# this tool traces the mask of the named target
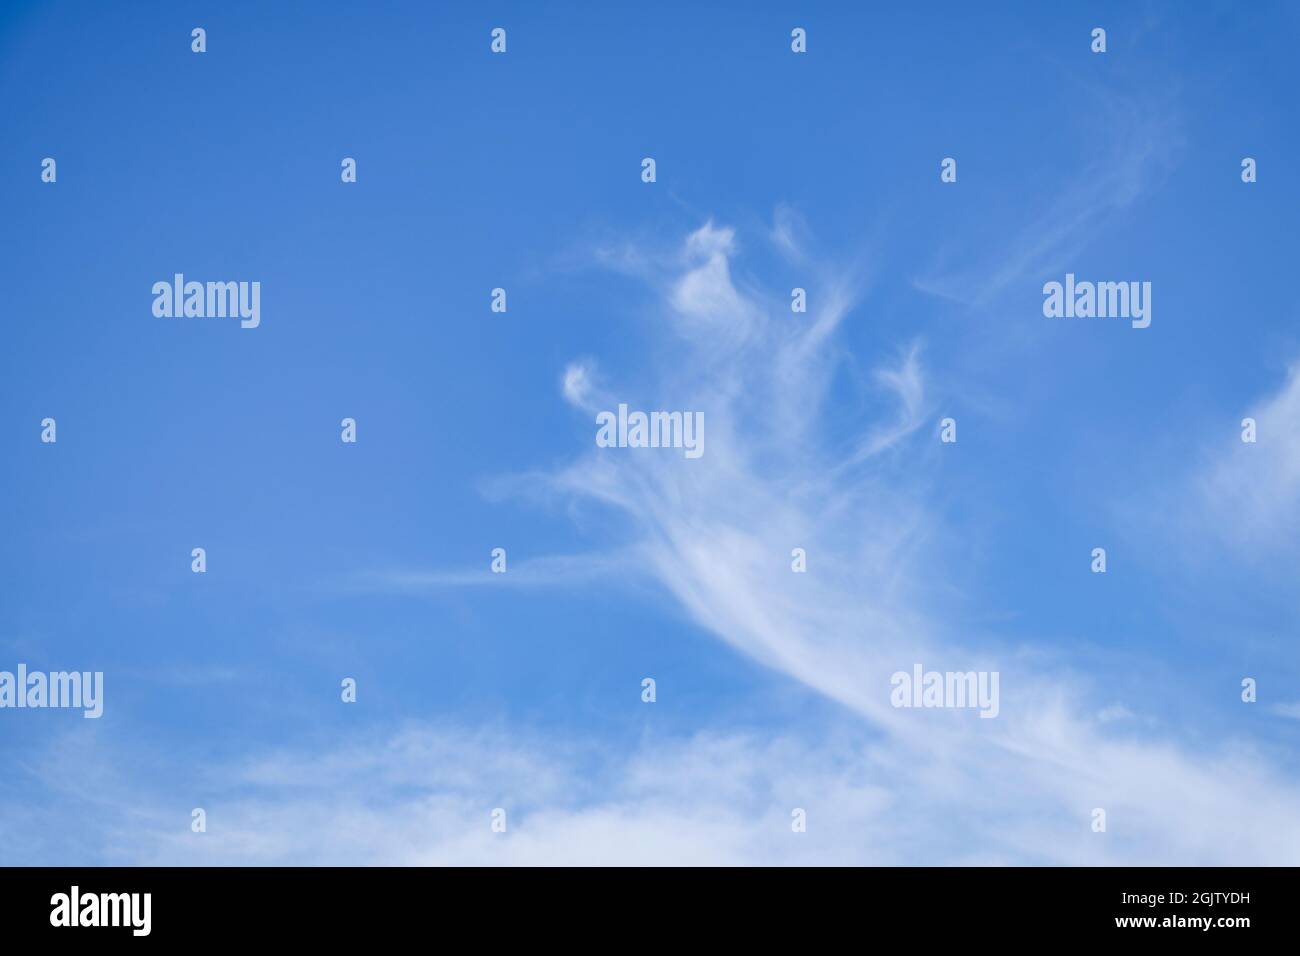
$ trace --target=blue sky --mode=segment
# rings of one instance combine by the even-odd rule
[[[250,862],[1293,863],[1300,859],[1295,573],[1300,515],[1300,340],[1293,289],[1296,10],[1284,4],[1005,4],[889,11],[854,4],[448,5],[7,3],[0,15],[0,263],[7,295],[0,386],[0,667],[105,672],[105,717],[53,710],[0,711],[0,863]],[[891,709],[888,675],[912,666],[1002,673],[1000,718]],[[618,405],[704,411],[706,455],[594,447],[594,412]],[[150,287],[179,271],[191,279],[260,281],[262,324],[154,317]],[[1043,317],[1042,285],[1070,272],[1086,280],[1152,282],[1152,323]],[[1239,441],[1244,416],[1260,421],[1258,444]],[[808,832],[790,833],[790,808],[808,809]],[[790,573],[791,548],[807,549],[809,573]],[[488,830],[493,807],[511,814],[506,835]],[[1107,574],[1089,572],[1091,549],[1107,548]],[[491,28],[507,29],[507,53],[489,52]],[[357,159],[358,182],[340,183],[341,158]],[[357,419],[358,443],[340,442],[341,418]],[[208,572],[190,573],[191,548],[207,549]],[[488,571],[494,547],[508,550],[509,572]],[[958,442],[938,441],[944,416],[958,420]],[[1242,677],[1259,681],[1258,703],[1240,701]],[[808,289],[808,313],[790,312],[794,286]],[[358,702],[340,702],[341,678],[358,680]],[[508,313],[489,311],[492,288],[507,289]],[[942,158],[958,160],[958,182],[940,183]],[[1258,183],[1241,182],[1241,158],[1258,160]],[[790,52],[792,28],[807,29],[808,53]],[[57,419],[58,443],[40,443],[44,417]],[[208,811],[208,832],[190,832],[193,807]],[[1094,807],[1108,809],[1108,832],[1090,831]],[[190,52],[195,26],[207,29],[207,53]],[[1107,52],[1089,51],[1095,26],[1107,29]],[[45,156],[57,159],[57,183],[40,181]]]

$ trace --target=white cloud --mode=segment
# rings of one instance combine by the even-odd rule
[[[638,568],[636,556],[626,549],[570,555],[547,555],[512,561],[507,553],[507,572],[495,574],[491,569],[487,553],[479,569],[438,569],[418,570],[394,568],[360,572],[332,585],[332,590],[348,593],[375,593],[418,594],[453,588],[478,587],[521,589],[536,588],[550,589],[579,587],[597,579],[636,575]]]
[[[1121,212],[1137,201],[1150,181],[1170,167],[1182,144],[1178,116],[1153,99],[1121,96],[1094,87],[1089,98],[1098,116],[1106,117],[1104,135],[1095,136],[1092,141],[1107,144],[1080,175],[1075,175],[1049,202],[1028,204],[1031,211],[1004,241],[992,242],[973,258],[963,249],[959,266],[951,267],[942,261],[912,284],[922,291],[977,306],[987,306],[1008,289],[1022,283],[1038,283],[1069,268],[1072,261]]]
[[[588,410],[592,409],[591,397],[593,389],[592,379],[594,372],[593,363],[577,361],[569,364],[565,370],[562,382],[562,391],[565,398],[568,402],[576,407]]]
[[[684,272],[658,287],[677,339],[664,344],[662,366],[638,369],[673,407],[702,409],[708,417],[711,443],[701,460],[590,447],[573,465],[544,478],[551,493],[597,500],[622,511],[634,533],[619,554],[628,568],[653,577],[697,623],[742,653],[844,705],[842,722],[824,731],[838,745],[809,746],[789,736],[704,734],[689,741],[644,743],[629,754],[586,751],[564,741],[479,732],[467,740],[428,728],[336,752],[279,755],[220,775],[236,782],[212,817],[225,822],[197,842],[170,824],[139,844],[144,861],[466,863],[970,863],[1294,864],[1300,861],[1300,792],[1249,744],[1231,739],[1198,754],[1137,734],[1150,723],[1089,698],[1071,672],[1049,670],[1040,657],[946,627],[932,582],[943,580],[942,531],[927,502],[937,437],[921,435],[926,377],[916,347],[881,362],[877,381],[891,397],[847,435],[830,428],[845,416],[827,409],[836,363],[834,332],[852,311],[846,293],[813,297],[808,315],[771,314],[731,280],[735,234],[708,224],[688,239]],[[889,705],[889,675],[916,662],[938,670],[997,670],[1001,675],[1001,716],[981,721],[972,712],[898,710]],[[511,811],[512,832],[503,840],[488,831],[486,814],[496,805]],[[558,585],[581,570],[560,557],[537,579]],[[790,808],[809,810],[809,833],[789,833]],[[455,575],[396,582],[417,588],[462,583]],[[1108,833],[1094,834],[1088,826],[1095,806],[1108,811]],[[808,574],[790,572],[790,550],[807,549]],[[584,395],[583,377],[565,376],[565,390]],[[861,454],[887,446],[895,455]]]
[[[414,725],[387,736],[358,737],[329,747],[279,751],[206,767],[178,766],[172,753],[161,761],[168,773],[141,773],[100,740],[78,731],[31,770],[47,789],[43,799],[4,809],[0,835],[14,862],[182,865],[533,865],[1094,864],[1259,863],[1293,861],[1300,847],[1291,801],[1250,755],[1192,766],[1170,750],[1113,742],[1098,748],[1075,728],[1049,722],[1033,749],[987,748],[972,756],[899,746],[853,728],[805,727],[805,735],[702,734],[683,740],[644,739],[627,753],[512,727],[465,729]],[[67,826],[50,826],[51,814],[82,819],[90,829],[56,844]],[[189,810],[197,804],[207,811],[208,832],[189,832]],[[1108,833],[1090,832],[1092,807],[1108,810]],[[507,832],[492,833],[491,813],[505,808]],[[806,811],[806,833],[790,828],[795,807]]]
[[[681,335],[662,378],[687,407],[704,408],[712,429],[709,451],[700,461],[591,451],[554,478],[557,488],[615,505],[632,519],[653,572],[698,623],[741,651],[838,701],[887,733],[893,759],[939,766],[944,787],[962,781],[956,800],[978,806],[977,793],[1013,786],[1026,817],[1049,818],[1066,834],[1095,806],[1107,807],[1123,839],[1143,848],[1149,862],[1189,861],[1216,852],[1200,816],[1213,814],[1225,859],[1300,860],[1300,840],[1275,837],[1300,806],[1295,784],[1253,772],[1238,743],[1226,740],[1218,754],[1197,754],[1114,735],[1077,688],[1068,671],[1055,674],[1025,664],[1027,656],[988,641],[958,640],[929,607],[926,581],[943,573],[930,539],[941,537],[925,500],[935,442],[907,441],[921,420],[925,380],[914,348],[899,368],[883,365],[878,377],[901,400],[902,414],[892,425],[883,412],[861,423],[861,439],[842,455],[827,426],[828,381],[834,373],[833,334],[850,310],[844,297],[830,297],[802,321],[769,317],[756,298],[729,282],[736,237],[710,223],[689,238],[687,247],[707,254],[707,284],[694,272],[691,288],[709,287],[692,299],[695,324]],[[1003,716],[995,721],[962,722],[953,715],[894,710],[888,703],[888,675],[915,662],[946,670],[989,669],[1003,673]],[[860,452],[888,445],[907,449],[908,474]],[[730,351],[732,325],[712,312],[746,316],[747,349]],[[791,574],[788,557],[793,546],[808,550],[809,574]],[[1064,841],[1080,861],[1115,851]],[[664,289],[668,302],[681,309],[682,280]],[[1020,853],[1043,852],[1026,843]]]
[[[678,320],[676,327],[679,333],[696,338],[707,338],[714,348],[737,346],[748,337],[757,318],[752,306],[734,287],[730,273],[730,257],[735,248],[734,230],[730,228],[716,228],[710,221],[687,238],[684,257],[688,267],[677,279],[671,291],[670,301]]]
[[[1272,711],[1282,716],[1290,718],[1300,720],[1300,701],[1291,702],[1278,704],[1273,706]]]
[[[1289,369],[1285,382],[1276,392],[1241,417],[1253,417],[1257,424],[1256,443],[1242,443],[1236,421],[1227,426],[1209,467],[1196,480],[1195,510],[1209,515],[1225,539],[1246,549],[1293,547],[1300,524],[1300,364]]]

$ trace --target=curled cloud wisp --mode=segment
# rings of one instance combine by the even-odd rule
[[[1209,845],[1189,832],[1205,814],[1219,823],[1218,843],[1263,860],[1300,860],[1300,837],[1276,838],[1284,819],[1300,811],[1295,785],[1258,769],[1230,743],[1219,753],[1190,754],[1157,742],[1130,739],[1088,714],[1098,709],[1066,668],[1054,673],[1026,663],[1027,656],[988,640],[958,639],[926,606],[924,581],[938,574],[939,549],[927,546],[943,530],[926,505],[936,446],[924,444],[925,378],[916,346],[905,347],[879,370],[875,379],[892,397],[861,425],[863,438],[848,444],[827,432],[822,414],[836,360],[835,334],[852,305],[841,295],[812,296],[806,316],[771,306],[781,299],[738,287],[733,277],[734,232],[708,223],[686,238],[680,274],[662,281],[663,325],[676,333],[670,359],[639,386],[670,407],[701,408],[709,423],[709,453],[695,462],[642,449],[592,449],[550,479],[556,489],[612,505],[630,518],[637,538],[630,547],[697,623],[746,654],[834,699],[870,721],[897,758],[967,805],[1008,820],[990,848],[1012,841],[1020,811],[1051,820],[1056,840],[1086,831],[1089,809],[1104,806],[1136,825],[1152,860],[1178,861],[1181,853],[1207,853]],[[999,670],[1007,698],[998,721],[967,720],[969,713],[901,711],[889,703],[890,675],[916,661],[951,670]],[[807,551],[809,573],[791,574],[790,555],[795,546]],[[909,456],[907,473],[880,458],[885,449]],[[1095,842],[1077,847],[1075,859],[1107,857]],[[618,392],[611,375],[602,372],[606,397]],[[565,377],[587,379],[591,363]]]

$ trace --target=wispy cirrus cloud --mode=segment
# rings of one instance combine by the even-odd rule
[[[1241,441],[1241,430],[1225,427],[1222,441],[1214,452],[1207,452],[1207,465],[1192,478],[1194,491],[1187,504],[1198,512],[1209,515],[1221,538],[1240,548],[1273,552],[1279,547],[1293,547],[1300,524],[1300,362],[1289,367],[1284,382],[1270,394],[1255,403],[1244,416],[1255,419],[1255,442]]]
[[[1061,273],[1112,222],[1173,166],[1182,144],[1179,113],[1152,96],[1121,95],[1099,87],[1087,87],[1082,95],[1096,105],[1096,116],[1105,117],[1105,128],[1094,129],[1087,162],[1044,207],[1031,207],[1007,235],[990,240],[973,256],[962,255],[962,265],[953,267],[943,258],[912,282],[918,290],[980,308],[990,306],[1001,294],[1021,283],[1041,282],[1043,276]]]
[[[703,732],[684,738],[647,737],[624,749],[522,728],[414,724],[386,733],[351,733],[342,741],[261,751],[232,761],[177,763],[174,754],[117,753],[109,740],[78,728],[19,771],[40,784],[41,801],[5,805],[0,834],[12,862],[195,865],[894,865],[1271,863],[1295,858],[1294,804],[1251,754],[1205,760],[1197,767],[1167,748],[1113,741],[1097,750],[1087,738],[1073,738],[1071,755],[1005,749],[961,755],[898,745],[860,725],[840,723],[777,734]],[[1093,834],[1085,824],[1098,798],[1111,815],[1108,834]],[[73,816],[95,820],[93,831],[72,833],[48,822]],[[192,833],[190,811],[197,802],[206,812],[207,832]],[[1054,721],[1044,735],[1060,745],[1075,732]],[[1083,778],[1086,796],[1070,759],[1099,760]],[[505,811],[505,832],[491,829],[496,810]],[[795,830],[796,811],[803,811],[804,832]],[[1250,796],[1251,813],[1241,813],[1243,794]]]
[[[946,621],[929,580],[942,574],[944,528],[928,502],[939,444],[929,429],[922,344],[912,341],[881,357],[858,429],[828,428],[827,408],[841,355],[835,334],[853,311],[852,283],[822,266],[829,295],[812,288],[806,316],[773,310],[766,291],[739,285],[733,275],[739,244],[733,230],[707,222],[674,251],[640,250],[634,259],[655,265],[635,274],[662,298],[659,361],[637,369],[637,388],[660,406],[703,410],[709,425],[708,454],[697,460],[633,449],[590,448],[568,467],[495,484],[498,495],[523,486],[532,494],[599,502],[621,514],[632,535],[601,561],[575,556],[533,559],[498,577],[482,572],[390,572],[373,578],[370,586],[409,591],[495,583],[493,577],[550,587],[585,583],[596,571],[651,578],[698,624],[744,654],[840,703],[852,717],[840,730],[871,741],[797,766],[805,788],[877,806],[912,847],[910,860],[928,862],[1293,862],[1300,858],[1300,838],[1287,835],[1300,803],[1295,782],[1261,767],[1253,745],[1231,739],[1194,753],[1154,737],[1137,701],[1097,700],[1067,664],[981,634],[963,634]],[[528,815],[530,832],[502,851],[481,830],[482,799],[447,814],[457,822],[419,856],[402,837],[380,834],[373,842],[404,860],[543,862],[771,862],[803,859],[901,862],[909,855],[887,838],[803,857],[804,846],[751,841],[782,822],[753,794],[720,807],[707,785],[679,767],[692,747],[739,756],[732,770],[766,794],[775,788],[752,766],[779,741],[710,741],[593,758],[607,772],[626,776],[639,766],[668,767],[695,791],[675,804],[633,787],[610,794],[573,786],[574,799],[542,800]],[[990,669],[1002,673],[1002,714],[996,721],[969,720],[969,712],[897,710],[889,702],[890,674],[919,661],[942,670]],[[564,369],[559,390],[585,416],[620,400],[620,376],[585,357]],[[306,816],[340,815],[356,826],[355,809],[320,794]],[[568,744],[534,741],[550,768],[563,765]],[[1111,835],[1090,832],[1090,812],[1099,806],[1109,814]],[[821,809],[850,827],[865,823],[831,800]],[[808,573],[790,572],[792,548],[807,552]],[[251,797],[240,812],[255,820],[270,810]],[[445,800],[445,785],[429,780],[429,802]],[[387,813],[376,813],[366,825],[391,827]],[[403,803],[388,810],[400,816],[420,811]]]
[[[570,555],[546,555],[509,562],[505,573],[493,573],[486,559],[481,568],[417,569],[404,568],[372,569],[351,574],[331,585],[332,589],[345,593],[358,594],[374,593],[417,594],[467,587],[488,587],[508,589],[550,589],[580,587],[596,580],[635,574],[639,566],[632,548]]]
[[[949,623],[929,581],[942,575],[944,525],[928,504],[939,441],[924,425],[927,374],[918,342],[882,356],[857,432],[830,429],[824,412],[838,364],[834,332],[854,311],[851,299],[815,294],[807,316],[777,313],[734,281],[735,234],[711,224],[685,241],[680,274],[665,273],[656,288],[676,336],[661,365],[638,369],[639,386],[670,407],[699,408],[709,417],[709,451],[699,459],[593,446],[561,470],[527,476],[552,496],[598,501],[620,513],[630,538],[599,556],[553,556],[514,563],[506,576],[489,571],[387,571],[356,578],[356,589],[416,593],[468,585],[582,586],[598,573],[653,579],[697,625],[751,658],[843,706],[837,717],[781,732],[707,730],[686,739],[645,738],[629,749],[506,727],[465,729],[416,723],[402,730],[260,754],[218,767],[190,766],[170,784],[125,779],[110,759],[69,791],[54,760],[26,766],[59,807],[94,804],[103,823],[92,839],[105,862],[478,864],[1025,863],[1293,863],[1300,859],[1300,791],[1250,743],[1229,739],[1197,752],[1155,737],[1138,701],[1097,700],[1067,664]],[[917,662],[943,670],[998,670],[1002,676],[1001,715],[982,721],[969,711],[895,709],[889,702],[890,674]],[[620,393],[620,375],[584,358],[560,377],[559,389],[583,416]],[[30,836],[13,844],[46,861],[81,851]],[[198,792],[209,814],[210,832],[192,835],[186,825]],[[40,833],[43,809],[30,807],[8,818],[28,833]],[[500,806],[511,820],[508,834],[492,834],[489,813]],[[796,546],[807,552],[808,573],[792,574],[789,557]],[[1107,811],[1108,832],[1090,831],[1093,808]],[[790,830],[793,809],[808,811],[808,832]]]
[[[1267,788],[1276,813],[1272,826],[1300,808],[1294,781],[1223,777],[1223,767],[1243,772],[1242,744],[1227,740],[1217,752],[1189,753],[1159,742],[1122,735],[1115,726],[1116,703],[1102,711],[1064,663],[1056,673],[1032,661],[1029,650],[955,632],[927,602],[926,581],[941,550],[930,546],[943,532],[925,500],[938,442],[918,438],[925,379],[915,346],[905,351],[902,365],[883,364],[876,378],[900,399],[903,424],[890,424],[886,405],[860,424],[867,440],[845,446],[831,434],[821,413],[835,362],[833,331],[846,318],[851,304],[832,296],[805,316],[775,315],[731,280],[735,235],[709,222],[685,241],[686,274],[660,286],[666,305],[678,318],[679,343],[657,384],[680,406],[704,409],[712,430],[709,453],[699,461],[592,450],[551,478],[555,489],[620,508],[642,534],[636,545],[659,580],[700,625],[747,654],[844,704],[887,734],[899,760],[937,761],[950,781],[965,780],[964,797],[1016,780],[1027,814],[1059,814],[1067,833],[1096,805],[1142,826],[1128,838],[1142,841],[1150,859],[1174,860],[1206,851],[1190,833],[1196,813],[1212,813],[1225,829],[1220,838],[1253,843],[1260,858],[1300,859],[1300,844],[1273,841],[1266,828],[1230,823]],[[888,675],[916,660],[955,670],[996,669],[1003,673],[1004,719],[976,724],[893,709],[887,700]],[[879,451],[882,435],[908,457],[906,472],[860,450]],[[788,559],[793,547],[807,549],[809,573],[791,574]],[[792,389],[797,368],[819,376]]]

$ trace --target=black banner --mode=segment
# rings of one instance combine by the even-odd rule
[[[248,868],[178,869],[142,868],[34,868],[0,870],[0,916],[7,940],[67,941],[75,933],[77,946],[127,940],[212,943],[278,940],[329,944],[373,942],[421,932],[472,933],[477,940],[588,941],[613,946],[657,939],[664,945],[699,939],[770,941],[769,934],[817,939],[843,936],[862,941],[920,932],[926,944],[945,940],[1124,939],[1179,946],[1197,940],[1220,946],[1290,934],[1293,869],[942,869],[938,868],[617,870]]]

